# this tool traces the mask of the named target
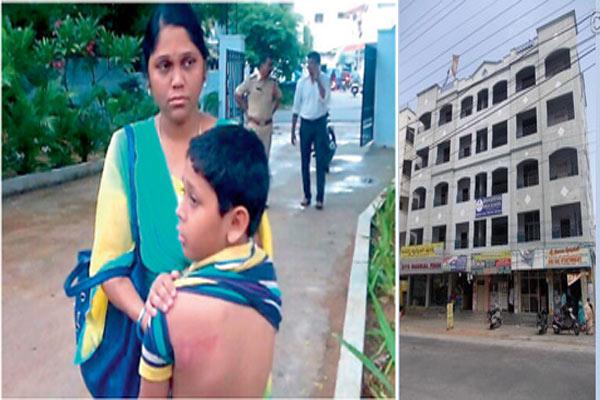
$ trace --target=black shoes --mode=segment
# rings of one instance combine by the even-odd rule
[[[301,202],[300,204],[302,207],[306,207],[310,205],[311,201],[308,199],[304,198]]]
[[[315,207],[318,210],[322,210],[323,208],[323,202],[319,201],[317,201]]]

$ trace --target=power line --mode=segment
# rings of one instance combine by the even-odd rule
[[[437,38],[426,45],[422,46],[415,52],[410,55],[405,56],[401,56],[401,58],[409,59],[415,56],[420,52],[422,48],[428,48],[433,45],[437,43],[439,40],[444,38],[450,33],[456,29],[456,27],[452,27],[452,28],[441,35]],[[511,5],[506,9],[499,14],[496,15],[474,31],[470,33],[467,37],[472,35],[474,33],[502,15],[506,11],[514,7],[524,0],[518,0],[517,2]],[[438,58],[441,54],[432,59],[430,62],[422,66],[419,70],[423,69],[430,64],[433,60]],[[467,18],[467,20],[472,18],[481,11],[476,9],[474,14]],[[446,47],[450,49],[463,41],[463,38],[461,40],[452,45]],[[408,45],[403,48],[398,50],[400,51],[407,47]],[[443,54],[451,50],[446,50]],[[492,4],[494,1],[492,0]]]
[[[407,4],[401,9],[399,9],[399,14],[401,13],[410,7],[410,6],[414,1],[415,0],[411,0],[407,2],[409,4]]]
[[[541,23],[544,19],[551,17],[556,13],[567,6],[575,0],[571,0],[570,2],[562,6],[531,24],[519,32],[500,43],[499,44],[483,54],[477,57],[475,57],[474,61],[461,68],[465,69],[470,66],[477,62],[485,56],[493,51],[506,44],[511,40],[525,32]],[[428,74],[418,81],[410,86],[406,89],[399,93],[405,93],[409,90],[417,86],[437,73],[446,67],[442,64],[440,67]],[[460,54],[463,55],[477,46],[477,45],[471,47],[466,51]],[[584,19],[584,20],[590,17],[591,13]],[[580,24],[576,22],[577,25]]]
[[[450,52],[454,47],[464,42],[467,38],[471,37],[475,34],[480,30],[484,28],[496,20],[508,11],[513,9],[516,5],[522,2],[522,0],[518,0],[517,2],[502,10],[499,14],[495,15],[491,18],[461,39],[451,45],[447,46],[447,50],[443,51],[432,58],[432,59],[417,70],[413,71],[408,75],[411,75],[420,70],[424,70],[427,66],[431,65],[434,61],[438,59],[443,55]],[[505,27],[509,26],[517,20],[511,22],[507,25]],[[479,41],[478,44],[479,44],[483,41]],[[462,56],[466,51],[461,54]],[[433,41],[430,45],[434,43]],[[426,49],[429,45],[425,47]],[[409,46],[407,45],[405,48]]]
[[[404,31],[405,32],[411,29],[418,24],[418,22],[422,19],[430,12],[443,2],[443,0],[440,0],[440,1],[430,8],[423,14],[418,17],[417,18],[413,23],[413,24],[408,27]],[[403,39],[402,31],[399,31],[399,41],[400,43]],[[400,13],[399,16],[399,20],[401,16],[401,14]]]
[[[436,28],[436,25],[445,18],[449,15],[458,10],[462,4],[463,5],[466,1],[467,0],[462,0],[462,1],[439,18],[434,22],[430,24],[429,28],[428,28],[424,31],[420,32],[415,39],[412,40],[409,44],[413,42],[420,36],[428,32],[432,29]]]

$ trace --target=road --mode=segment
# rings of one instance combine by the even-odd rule
[[[594,399],[595,387],[595,354],[588,352],[566,352],[549,346],[545,349],[525,348],[479,343],[465,343],[435,339],[400,336],[400,399],[405,400],[432,400],[436,399],[453,400],[467,400],[536,399],[551,400],[576,399],[581,400]]]

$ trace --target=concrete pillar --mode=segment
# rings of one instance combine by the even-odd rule
[[[449,273],[448,276],[448,282],[447,295],[447,299],[449,299],[451,295],[453,287],[454,275],[453,273]]]
[[[582,272],[581,281],[581,299],[584,304],[586,303],[586,300],[588,296],[587,284],[588,282],[587,275],[587,271],[583,270]]]
[[[547,271],[546,276],[546,281],[548,285],[548,315],[553,315],[554,311],[554,291],[553,280],[553,276],[551,271]]]
[[[409,307],[411,304],[411,288],[412,276],[409,276],[408,278],[407,297],[406,307]]]
[[[427,309],[430,305],[430,291],[431,279],[431,275],[429,274],[427,275],[426,284],[426,293],[425,306]]]
[[[517,314],[521,312],[521,273],[519,272],[515,272],[515,278],[513,282],[513,292],[515,297],[514,300],[515,314]]]

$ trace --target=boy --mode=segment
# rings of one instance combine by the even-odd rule
[[[275,334],[281,319],[280,310],[281,302],[273,265],[262,249],[255,245],[252,239],[264,210],[269,184],[268,166],[264,147],[256,135],[239,126],[214,127],[191,141],[183,174],[185,193],[177,210],[179,238],[186,258],[194,261],[175,282],[178,293],[172,308],[166,315],[160,312],[152,318],[144,335],[139,372],[141,376],[140,397],[167,396],[170,392],[175,397],[258,397],[263,396],[272,365]]]

